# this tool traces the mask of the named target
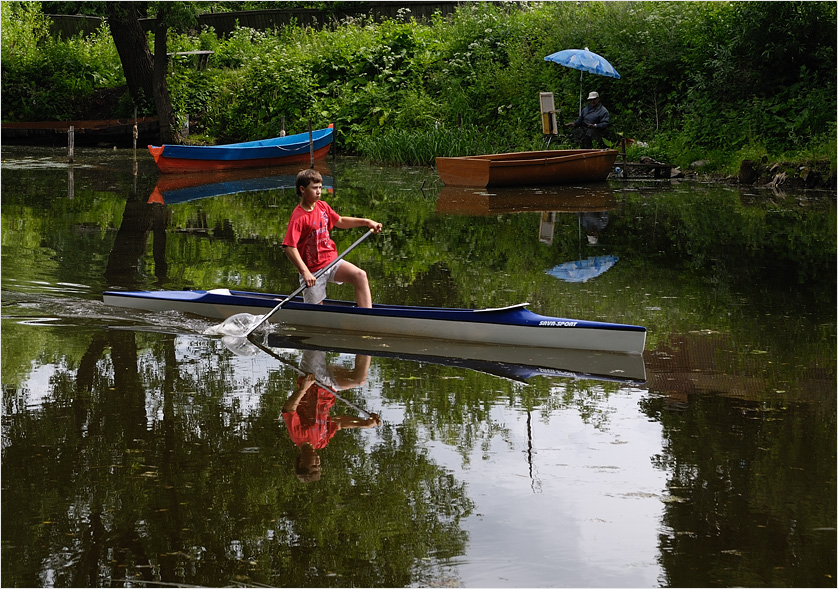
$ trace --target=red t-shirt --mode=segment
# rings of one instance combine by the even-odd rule
[[[282,413],[289,435],[294,444],[298,446],[306,442],[310,442],[315,449],[320,449],[325,447],[338,430],[338,424],[331,419],[329,412],[336,400],[335,396],[328,391],[316,385],[312,385],[306,393],[295,411]]]
[[[340,217],[325,201],[316,201],[313,211],[306,211],[299,205],[295,207],[289,220],[287,231],[282,245],[296,247],[303,261],[312,273],[326,266],[337,257],[337,249],[335,243],[330,239],[329,231]]]

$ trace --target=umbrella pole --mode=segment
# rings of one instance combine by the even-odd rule
[[[581,116],[582,106],[582,100],[583,92],[582,79],[584,72],[585,71],[580,70],[580,86],[579,107],[579,116]]]
[[[581,219],[582,213],[577,213],[578,221],[578,239],[577,244],[578,242],[579,260],[582,256],[582,239],[581,234],[582,236],[581,225]]]

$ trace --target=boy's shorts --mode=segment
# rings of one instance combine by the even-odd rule
[[[336,383],[333,377],[333,367],[328,364],[325,351],[317,350],[307,350],[303,352],[300,364],[300,369],[307,374],[314,374],[316,379],[322,383],[335,389],[341,388]]]
[[[314,304],[319,304],[326,298],[326,289],[327,283],[332,282],[339,284],[343,284],[334,280],[335,273],[343,262],[343,260],[340,260],[326,272],[318,278],[314,286],[306,288],[303,292],[303,299],[305,303]],[[299,278],[300,282],[300,286],[305,286],[305,282],[300,274]]]

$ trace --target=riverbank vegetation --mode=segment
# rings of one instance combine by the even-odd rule
[[[169,52],[212,50],[207,68],[196,69],[192,58],[175,56],[169,69],[168,86],[175,112],[192,122],[192,141],[236,141],[277,136],[284,123],[290,133],[335,122],[341,151],[393,164],[431,164],[435,156],[536,149],[544,147],[538,92],[554,92],[560,125],[576,119],[581,93],[597,90],[612,115],[611,140],[635,138],[629,156],[643,154],[684,167],[701,160],[706,171],[735,174],[741,161],[827,163],[833,175],[836,167],[836,4],[831,2],[562,2],[490,4],[464,2],[453,15],[418,22],[405,10],[402,17],[377,23],[367,19],[351,19],[319,28],[293,26],[267,31],[239,28],[225,38],[209,30],[169,33]],[[4,121],[92,118],[133,114],[119,58],[105,24],[95,35],[62,40],[51,37],[39,2],[3,2],[2,7],[2,92]],[[607,58],[621,74],[620,80],[581,73],[543,60],[560,49],[585,47]],[[571,145],[572,139],[561,128],[558,145]],[[153,102],[139,105],[139,114],[153,114]]]

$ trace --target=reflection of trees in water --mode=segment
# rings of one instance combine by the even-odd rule
[[[143,262],[145,258],[149,235],[153,235],[152,248],[154,264],[154,273],[159,283],[167,282],[168,263],[166,256],[166,229],[170,217],[168,209],[165,205],[151,204],[134,200],[127,200],[121,224],[116,236],[105,270],[105,277],[112,286],[140,287],[145,285]]]
[[[660,536],[660,560],[666,572],[665,586],[833,586],[835,565],[835,404],[807,403],[759,402],[706,393],[690,395],[687,403],[674,408],[664,396],[647,398],[640,404],[644,412],[664,426],[664,450],[653,462],[669,474],[668,495],[664,499],[664,529]]]
[[[367,449],[363,434],[336,438],[322,454],[325,477],[317,484],[303,485],[293,476],[294,448],[278,420],[282,403],[297,374],[274,372],[257,382],[259,405],[254,410],[243,407],[234,393],[232,365],[215,340],[197,339],[188,342],[190,359],[178,361],[175,337],[113,330],[93,333],[78,366],[57,365],[47,399],[35,410],[22,409],[9,416],[3,459],[3,475],[16,482],[3,492],[4,520],[4,550],[3,584],[39,586],[46,573],[57,586],[94,586],[121,578],[212,586],[237,582],[291,586],[324,586],[332,576],[358,586],[405,586],[439,578],[443,560],[463,554],[468,539],[459,522],[474,508],[461,482],[432,462],[409,429],[383,426],[380,440]]]
[[[493,375],[476,372],[464,373],[463,369],[432,364],[418,363],[415,377],[405,378],[402,361],[378,357],[375,365],[382,384],[382,396],[404,407],[405,421],[410,427],[427,429],[433,437],[454,448],[467,465],[477,449],[488,452],[493,441],[500,440],[511,449],[515,447],[514,439],[525,434],[524,416],[520,428],[499,422],[492,412],[498,405],[531,410],[542,422],[549,423],[552,413],[569,409],[577,412],[583,421],[597,428],[606,427],[614,409],[608,403],[608,396],[626,385],[582,379],[538,377],[531,378],[527,384],[503,380]]]

